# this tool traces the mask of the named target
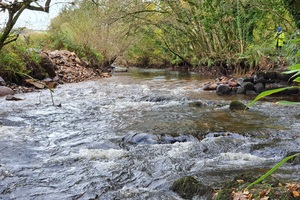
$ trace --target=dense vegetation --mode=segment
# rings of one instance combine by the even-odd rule
[[[81,57],[88,61],[95,67],[107,66],[114,62],[124,65],[149,66],[162,67],[171,66],[186,66],[190,67],[205,66],[217,66],[221,68],[236,70],[248,70],[257,66],[261,58],[269,56],[272,61],[277,59],[275,48],[274,34],[278,26],[282,27],[286,36],[286,43],[282,53],[286,56],[290,64],[297,62],[296,57],[291,56],[298,52],[298,46],[291,41],[298,37],[297,32],[300,19],[299,10],[300,6],[297,0],[207,0],[203,1],[193,0],[104,0],[99,1],[81,0],[64,8],[58,17],[53,20],[46,34],[31,36],[20,38],[15,42],[9,42],[16,34],[13,29],[2,43],[3,47],[0,51],[1,62],[0,66],[2,71],[24,70],[24,52],[33,53],[27,49],[67,49],[73,51]],[[1,37],[2,39],[8,27],[4,27]],[[32,62],[36,62],[35,56]],[[8,56],[6,52],[11,52]]]

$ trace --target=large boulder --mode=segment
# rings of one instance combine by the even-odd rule
[[[12,95],[16,94],[15,93],[11,88],[4,86],[0,86],[0,96]]]

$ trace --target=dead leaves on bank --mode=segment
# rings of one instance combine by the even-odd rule
[[[254,188],[250,189],[251,190],[246,189],[242,191],[239,191],[234,188],[231,188],[235,191],[232,191],[231,195],[231,199],[234,200],[268,200],[281,199],[281,194],[278,189],[278,188],[282,189],[280,191],[289,194],[287,195],[291,197],[288,199],[300,199],[300,184],[298,183],[286,183],[284,187],[281,183],[277,186],[279,187],[275,187],[263,189]],[[274,198],[274,195],[278,197]],[[273,196],[271,199],[272,194],[273,192]],[[243,181],[241,180],[236,180],[239,181]]]

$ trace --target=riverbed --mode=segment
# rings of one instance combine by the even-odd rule
[[[53,106],[50,94],[47,90],[17,95],[23,101],[6,101],[4,97],[0,98],[0,199],[112,199],[155,199],[170,200],[181,199],[177,194],[171,191],[170,187],[175,180],[183,176],[193,176],[205,184],[218,188],[225,182],[243,173],[264,173],[291,152],[300,151],[300,115],[298,107],[283,107],[276,104],[276,99],[269,98],[259,102],[246,111],[231,111],[228,106],[232,100],[238,100],[247,105],[255,96],[236,95],[228,96],[217,96],[214,91],[202,91],[203,82],[213,81],[213,77],[200,76],[196,74],[162,70],[130,69],[128,73],[116,73],[110,78],[95,79],[79,83],[61,85],[53,92],[55,104],[61,106]],[[274,175],[285,179],[299,181],[299,166],[287,163]]]

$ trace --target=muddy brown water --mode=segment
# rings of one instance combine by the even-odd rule
[[[239,100],[246,104],[250,102],[253,96],[218,96],[213,92],[208,92],[201,89],[203,83],[213,77],[202,77],[195,74],[156,70],[130,69],[128,73],[116,74],[111,78],[94,80],[79,83],[60,85],[54,92],[55,103],[61,103],[61,107],[52,106],[49,92],[18,94],[23,101],[5,101],[4,97],[0,98],[0,199],[137,199],[182,199],[169,189],[176,179],[190,174],[206,184],[218,188],[224,182],[242,173],[265,171],[281,160],[289,152],[300,151],[299,139],[300,115],[298,107],[281,107],[274,104],[277,99],[269,98],[256,104],[249,111],[229,111],[229,103],[233,100]],[[299,181],[299,166],[287,163],[275,174],[280,178]],[[40,95],[42,103],[38,105]]]

